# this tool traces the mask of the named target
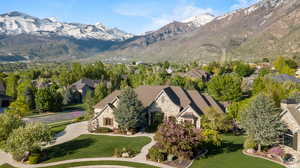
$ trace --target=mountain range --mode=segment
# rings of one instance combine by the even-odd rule
[[[208,13],[193,17],[182,22],[175,21],[157,30],[146,33],[138,36],[127,33],[116,28],[111,29],[106,27],[100,23],[93,25],[60,22],[53,18],[49,18],[41,19],[18,12],[12,12],[0,15],[0,61],[25,60],[76,60],[80,59],[87,60],[102,60],[110,62],[126,62],[135,61],[154,62],[163,61],[186,62],[196,60],[206,63],[206,62],[218,60],[229,60],[242,59],[251,61],[264,58],[270,58],[278,56],[300,56],[300,0],[263,0],[245,9],[241,9],[216,17]]]

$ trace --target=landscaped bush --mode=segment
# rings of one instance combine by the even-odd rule
[[[135,151],[131,149],[125,148],[120,149],[116,148],[114,150],[114,155],[115,157],[130,158],[135,156],[138,152]]]
[[[256,146],[256,144],[252,138],[248,137],[245,141],[243,146],[245,150],[246,149],[254,149]]]
[[[165,161],[167,157],[167,154],[162,152],[160,147],[157,145],[153,146],[150,150],[149,148],[149,153],[147,155],[147,159],[152,161],[159,162]]]
[[[109,133],[113,132],[113,130],[109,128],[104,127],[100,127],[98,128],[93,132],[98,133]]]
[[[294,159],[292,154],[287,153],[287,155],[286,153],[283,157],[283,161],[286,162],[290,162],[294,160],[292,159]]]
[[[36,153],[32,153],[29,157],[28,159],[28,163],[31,164],[35,164],[39,163],[40,158],[40,154]]]
[[[76,118],[75,117],[74,122],[80,122],[85,120],[84,116],[81,116]]]
[[[268,153],[273,155],[278,156],[282,158],[285,154],[284,150],[280,147],[278,146],[276,147],[274,147],[268,150]]]

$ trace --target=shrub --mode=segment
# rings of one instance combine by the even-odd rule
[[[115,157],[119,157],[130,158],[135,156],[138,152],[128,148],[123,147],[125,148],[120,149],[116,148],[114,150],[114,155]],[[124,155],[126,156],[123,156]]]
[[[40,154],[36,153],[32,153],[29,157],[28,162],[30,164],[35,164],[39,163],[40,158]]]
[[[48,126],[45,125],[40,123],[30,123],[25,126],[26,127],[21,127],[17,129],[13,130],[6,142],[6,150],[12,154],[14,159],[18,160],[19,161],[23,158],[25,153],[27,152],[31,152],[37,149],[38,148],[40,149],[41,145],[46,143],[51,142],[52,139],[50,129],[49,131]]]
[[[293,160],[294,159],[292,154],[287,153],[287,155],[286,153],[283,157],[284,162],[289,162]]]
[[[256,147],[256,143],[254,141],[251,137],[248,137],[245,141],[243,147],[244,145],[244,149],[254,149]]]
[[[271,154],[282,157],[285,155],[284,151],[281,147],[277,146],[278,147],[274,147],[268,150],[268,153]]]
[[[154,146],[150,149],[149,150],[149,151],[147,155],[147,159],[153,161],[157,162],[161,162],[166,160],[167,154],[162,152],[161,151],[159,147],[158,146]]]
[[[109,128],[104,127],[100,127],[98,128],[93,132],[98,133],[109,133],[113,132],[113,130]]]

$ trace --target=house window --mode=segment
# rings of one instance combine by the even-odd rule
[[[104,118],[104,126],[113,126],[113,119],[109,118]]]

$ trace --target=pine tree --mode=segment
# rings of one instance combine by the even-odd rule
[[[124,90],[120,96],[118,108],[115,110],[114,115],[118,124],[121,129],[128,130],[132,130],[130,129],[136,130],[144,125],[146,121],[145,113],[144,112],[144,108],[142,104],[138,99],[136,94],[132,88],[128,88]]]
[[[260,153],[262,145],[271,145],[279,143],[280,137],[285,130],[285,126],[280,119],[280,114],[281,110],[277,107],[275,102],[270,98],[264,95],[258,95],[242,113],[241,118],[241,122],[242,126],[246,131],[250,137],[252,137],[254,141],[258,144],[258,150]]]

